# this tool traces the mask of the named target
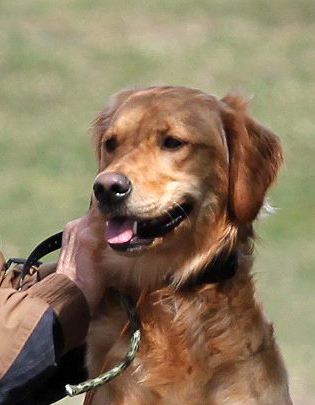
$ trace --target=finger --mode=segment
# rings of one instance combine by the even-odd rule
[[[99,237],[104,233],[105,225],[105,219],[104,215],[102,215],[98,209],[92,207],[89,211],[86,216],[86,225],[94,235]]]
[[[63,230],[62,246],[69,244],[70,240],[71,237],[73,233],[77,233],[76,232],[81,220],[80,218],[75,220],[74,220],[66,224],[64,231]]]

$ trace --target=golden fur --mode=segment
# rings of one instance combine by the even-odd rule
[[[101,253],[103,270],[109,288],[98,316],[92,322],[88,337],[88,364],[90,375],[97,376],[101,370],[109,368],[124,356],[129,343],[129,334],[124,311],[120,308],[115,290],[120,289],[132,295],[138,303],[138,312],[141,318],[143,335],[139,354],[127,371],[110,383],[98,389],[90,399],[93,405],[286,405],[291,405],[285,368],[273,335],[273,329],[255,300],[254,285],[251,275],[253,240],[253,223],[263,205],[266,192],[275,179],[282,160],[282,152],[277,136],[249,117],[246,104],[240,97],[231,95],[221,100],[197,90],[180,87],[153,87],[136,91],[129,90],[119,93],[95,121],[96,148],[99,164],[98,182],[106,172],[123,172],[132,182],[134,188],[124,208],[133,215],[150,218],[159,216],[183,201],[188,195],[194,202],[194,208],[188,219],[163,237],[156,238],[153,244],[137,253],[118,253],[110,248]],[[232,279],[216,284],[202,284],[189,289],[181,288],[192,275],[200,272],[219,252],[238,252],[239,262],[237,273]],[[173,151],[164,150],[159,146],[167,133],[187,142],[184,147]],[[107,153],[103,143],[115,135],[119,145],[113,153]],[[96,207],[96,200],[92,198],[92,207]]]

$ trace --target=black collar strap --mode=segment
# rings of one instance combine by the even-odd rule
[[[62,239],[63,231],[53,235],[48,238],[42,242],[38,245],[36,247],[31,253],[25,262],[23,267],[21,276],[19,284],[19,291],[22,287],[23,283],[25,277],[29,272],[32,266],[36,264],[42,257],[52,252],[61,248],[62,244]]]
[[[181,289],[185,290],[200,286],[203,284],[214,284],[221,283],[230,279],[236,274],[238,267],[238,256],[237,252],[232,252],[227,255],[222,253],[214,257],[214,259],[198,274],[193,276],[189,279],[184,284]]]

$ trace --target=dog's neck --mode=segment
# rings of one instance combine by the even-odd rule
[[[209,250],[206,245],[203,251],[206,253],[200,254],[200,249],[196,249],[193,243],[184,243],[179,256],[178,252],[172,256],[172,251],[162,252],[158,252],[154,255],[145,255],[139,258],[125,257],[116,255],[112,255],[110,250],[108,256],[103,258],[106,265],[106,273],[113,276],[113,279],[108,281],[108,286],[125,291],[135,297],[138,297],[145,292],[150,293],[168,286],[176,290],[189,290],[205,284],[222,284],[225,280],[233,279],[239,268],[239,259],[244,256],[251,257],[252,245],[252,236],[240,238],[232,231],[226,234],[222,234],[216,241],[211,240],[211,247]],[[117,273],[117,268],[125,270]],[[164,257],[170,258],[167,262]],[[208,237],[203,239],[207,241]]]
[[[191,291],[204,285],[217,284],[221,284],[232,279],[236,274],[238,270],[239,260],[239,254],[237,250],[234,250],[230,252],[223,251],[211,258],[209,262],[198,273],[194,273],[181,284],[176,284],[176,280],[173,279],[173,275],[167,275],[162,282],[154,288],[139,288],[135,282],[128,283],[122,287],[125,292],[134,297],[137,301],[141,295],[149,293],[168,287],[178,291]]]

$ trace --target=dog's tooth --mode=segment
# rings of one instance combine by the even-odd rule
[[[133,228],[133,232],[135,236],[137,234],[138,222],[136,221],[134,221]]]

